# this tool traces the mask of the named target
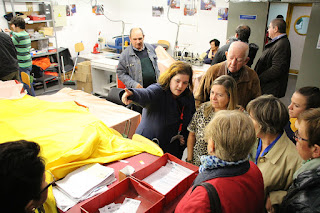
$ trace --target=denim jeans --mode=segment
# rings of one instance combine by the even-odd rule
[[[21,81],[23,83],[24,87],[24,89],[26,89],[29,95],[34,96],[35,96],[35,92],[32,84],[30,81],[31,88],[29,88],[29,86]],[[21,80],[21,72],[25,72],[26,73],[30,76],[30,73],[32,69],[32,67],[27,67],[25,68],[19,67],[19,75]]]

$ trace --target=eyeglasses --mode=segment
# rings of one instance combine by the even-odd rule
[[[42,189],[39,194],[43,193],[45,191],[56,182],[54,175],[50,172],[51,171],[46,170],[46,180],[50,180],[48,182],[50,183]]]
[[[299,140],[308,141],[308,140],[303,138],[299,136],[298,129],[296,132],[295,130],[294,136],[293,136],[295,140]]]

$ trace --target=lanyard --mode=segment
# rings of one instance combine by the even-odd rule
[[[180,134],[181,130],[182,132],[183,120],[183,115],[184,107],[183,105],[181,112],[180,118],[180,122],[181,122],[179,126],[178,134]]]
[[[279,136],[264,150],[261,156],[263,156],[269,152],[269,151],[275,144],[279,139],[281,136],[281,134],[279,134]],[[255,164],[257,164],[257,161],[261,152],[262,146],[262,142],[260,138],[259,140],[259,144],[258,146],[256,155],[255,160]]]

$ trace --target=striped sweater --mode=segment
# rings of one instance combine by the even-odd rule
[[[16,32],[11,31],[12,36],[12,40],[16,48],[17,52],[17,56],[19,67],[24,68],[31,67],[32,65],[32,61],[30,53],[31,46],[31,42],[29,34],[26,31]]]

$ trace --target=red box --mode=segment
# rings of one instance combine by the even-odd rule
[[[168,160],[172,161],[181,165],[195,172],[193,172],[193,173],[183,180],[166,194],[164,195],[165,197],[165,205],[170,205],[169,203],[173,201],[177,198],[187,190],[188,190],[191,185],[198,174],[198,167],[189,163],[183,161],[168,153],[166,153],[161,157],[151,164],[140,170],[132,174],[133,177],[137,179],[150,188],[154,189],[151,185],[143,181],[142,180],[156,171],[161,167],[166,165]]]
[[[153,213],[157,213],[161,211],[163,207],[164,196],[157,192],[151,189],[146,187],[142,184],[130,177],[125,179],[103,193],[97,196],[93,199],[87,202],[81,206],[81,213],[94,213],[98,212],[98,209],[103,207],[113,202],[116,203],[123,203],[125,198],[130,198],[142,201],[141,202],[137,211],[139,213],[146,212]]]
[[[46,16],[44,15],[31,15],[27,17],[31,18],[29,19],[35,21],[39,21],[46,20]]]

